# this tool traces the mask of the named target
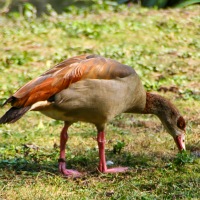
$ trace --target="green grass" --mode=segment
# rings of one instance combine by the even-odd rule
[[[37,112],[30,112],[15,124],[0,125],[0,199],[113,199],[198,199],[200,195],[200,162],[199,158],[200,144],[199,130],[200,122],[199,112],[200,100],[200,43],[199,26],[200,22],[199,11],[199,6],[170,10],[152,10],[121,6],[108,6],[103,5],[97,6],[93,5],[93,11],[72,8],[67,14],[57,15],[50,14],[39,18],[18,15],[7,17],[0,16],[0,104],[21,86],[62,60],[79,54],[90,53],[98,54],[113,58],[136,69],[144,85],[147,90],[156,92],[172,100],[187,120],[187,134],[186,147],[189,151],[185,154],[179,154],[171,136],[169,136],[155,116],[122,114],[107,125],[107,141],[106,148],[107,160],[113,161],[115,166],[127,166],[131,169],[125,174],[101,174],[97,171],[98,161],[98,152],[96,140],[96,131],[93,125],[80,122],[73,125],[69,130],[70,136],[66,154],[68,167],[76,169],[84,173],[83,177],[75,180],[63,178],[58,172],[57,163],[59,152],[59,134],[63,123],[48,118]],[[0,116],[10,107],[6,106],[0,110]],[[163,93],[163,88],[168,92]]]

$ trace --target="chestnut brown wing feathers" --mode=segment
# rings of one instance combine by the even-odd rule
[[[84,79],[113,79],[117,77],[125,77],[136,72],[133,69],[127,66],[121,64],[113,60],[102,58],[104,57],[89,55],[91,56],[79,56],[68,59],[62,62],[46,72],[37,78],[29,82],[21,88],[13,95],[14,99],[11,103],[15,107],[24,107],[29,106],[39,101],[47,100],[53,95],[67,88],[71,84]]]

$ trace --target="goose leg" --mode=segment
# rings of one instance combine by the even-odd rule
[[[65,156],[65,151],[66,143],[68,139],[68,135],[67,131],[70,125],[65,122],[65,124],[61,132],[60,137],[60,158],[58,159],[59,165],[59,171],[64,175],[70,177],[80,177],[81,175],[82,174],[78,172],[78,171],[70,169],[66,169]]]
[[[127,167],[120,167],[108,169],[106,164],[105,149],[105,132],[103,131],[99,131],[98,134],[97,139],[99,150],[99,160],[100,158],[99,164],[99,168],[100,172],[105,173],[114,173],[123,172],[127,170],[129,168]]]

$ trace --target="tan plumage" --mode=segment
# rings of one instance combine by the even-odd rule
[[[39,111],[51,118],[64,121],[65,125],[61,133],[60,140],[60,150],[59,169],[65,176],[80,176],[79,172],[72,170],[66,169],[65,164],[65,145],[68,139],[67,130],[70,125],[77,121],[83,121],[95,124],[98,132],[97,141],[98,141],[100,162],[99,163],[99,170],[106,173],[121,172],[128,168],[119,168],[107,169],[105,155],[105,124],[119,114],[124,112],[131,113],[155,114],[159,117],[165,127],[175,140],[179,149],[181,150],[185,149],[184,141],[185,121],[175,106],[163,97],[149,93],[146,93],[137,74],[133,69],[114,60],[94,55],[83,55],[68,59],[62,62],[35,79],[29,82],[12,95],[5,103],[10,103],[13,107],[4,114],[0,119],[0,124],[7,123],[11,123],[16,121],[24,115],[28,110]]]

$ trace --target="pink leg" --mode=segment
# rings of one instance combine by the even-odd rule
[[[105,132],[103,131],[99,131],[101,132],[98,132],[97,140],[99,149],[99,160],[100,158],[99,164],[99,168],[100,172],[105,173],[114,173],[123,172],[127,170],[129,168],[127,167],[120,167],[108,169],[106,165],[105,150]]]
[[[81,175],[82,174],[78,172],[78,171],[70,169],[66,169],[65,156],[65,151],[66,143],[68,139],[68,135],[67,131],[70,125],[66,123],[65,124],[61,132],[60,137],[60,157],[58,161],[59,163],[59,171],[64,175],[70,177],[80,177]]]

